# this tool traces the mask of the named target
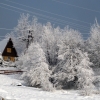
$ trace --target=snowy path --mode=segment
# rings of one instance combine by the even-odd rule
[[[18,86],[14,85],[16,82],[16,84],[18,83],[22,83],[23,81],[17,79],[17,77],[20,77],[17,75],[0,75],[0,96],[2,96],[9,99],[12,98],[10,99],[23,100],[100,100],[100,95],[88,96],[80,96],[77,91],[62,91],[48,92],[42,91],[42,90],[31,87],[22,86]],[[13,86],[12,84],[13,83]]]

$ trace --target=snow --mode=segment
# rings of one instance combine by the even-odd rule
[[[1,42],[0,40],[0,52],[2,53],[7,43],[8,39],[9,38],[5,39],[4,38]]]
[[[100,75],[100,68],[93,68],[94,71],[96,76]]]
[[[0,80],[1,78],[0,85],[0,96],[9,100],[11,99],[14,100],[70,100],[68,99],[72,100],[76,100],[74,99],[79,100],[98,100],[100,99],[100,95],[83,96],[80,95],[78,89],[77,91],[75,90],[58,90],[51,92],[42,91],[41,89],[31,87],[25,86],[23,81],[19,79],[20,75],[19,74],[11,75],[2,75],[4,74],[0,75]],[[22,84],[22,86],[17,86],[17,84]]]
[[[0,67],[0,70],[11,70],[15,71],[19,70],[15,67],[10,67],[6,66],[8,67]]]

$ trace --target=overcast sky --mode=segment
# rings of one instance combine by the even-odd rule
[[[10,29],[14,29],[12,28],[16,27],[18,19],[20,18],[20,13],[28,13],[32,16],[34,16],[38,17],[39,22],[44,23],[48,22],[48,21],[55,25],[54,26],[54,27],[59,26],[62,28],[66,26],[67,25],[69,25],[71,28],[79,30],[82,34],[87,34],[83,36],[86,37],[87,37],[90,29],[90,27],[94,22],[94,21],[96,17],[98,21],[100,24],[100,0],[0,0],[0,36],[4,36],[6,34],[11,32],[11,30],[7,30]],[[6,28],[4,29],[1,28]]]

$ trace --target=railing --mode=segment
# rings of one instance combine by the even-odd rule
[[[0,74],[8,74],[6,75],[13,74],[18,74],[23,73],[23,71],[19,71],[9,70],[0,70]]]

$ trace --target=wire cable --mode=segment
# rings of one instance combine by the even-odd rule
[[[90,23],[76,19],[68,17],[61,15],[50,12],[43,10],[32,7],[22,4],[17,3],[9,0],[4,0],[8,2],[9,2],[23,6],[29,8],[33,9],[44,12],[54,15],[61,17],[66,18],[80,22],[85,23],[89,25],[90,25]]]
[[[0,29],[5,30],[13,30],[13,29],[1,28]]]
[[[100,11],[98,11],[91,9],[82,7],[75,5],[67,3],[62,2],[57,0],[52,0],[52,1],[56,2],[67,5],[75,7],[86,10],[98,13],[100,13]]]
[[[23,13],[12,9],[11,9],[4,7],[0,6],[2,8],[12,11],[22,14]],[[62,25],[67,25],[65,24],[60,23],[52,21],[50,22],[56,23]],[[37,17],[37,18],[48,21],[49,20],[39,17]],[[32,16],[32,15],[33,14],[29,15]]]
[[[13,11],[21,14],[21,12],[10,9],[3,7],[0,6],[2,8]],[[2,28],[0,29],[7,30],[12,30],[14,29],[10,29]],[[47,20],[45,19],[40,17],[40,19]],[[58,23],[58,24],[65,25],[65,24]],[[50,21],[56,23],[58,22]],[[88,34],[86,33],[81,33],[84,34]],[[32,16],[32,15],[31,14],[31,16]]]
[[[14,8],[18,10],[24,11],[32,14],[36,14],[36,15],[40,16],[51,19],[51,20],[58,21],[61,23],[66,23],[64,24],[68,23],[67,24],[69,23],[71,25],[75,25],[75,27],[78,26],[76,27],[84,28],[86,31],[87,26],[86,28],[85,26],[73,23],[62,20],[56,18],[50,17],[37,13],[36,13],[26,10],[19,8],[9,5],[2,3],[0,3],[1,4],[9,7]]]

